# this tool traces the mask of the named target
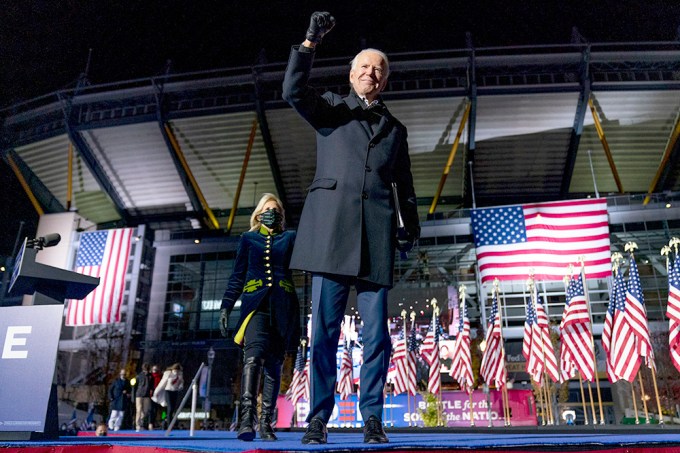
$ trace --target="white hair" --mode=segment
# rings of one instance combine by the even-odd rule
[[[351,70],[355,69],[358,61],[358,57],[364,53],[369,52],[375,53],[379,55],[383,60],[385,64],[385,77],[389,76],[389,60],[386,54],[378,49],[371,48],[367,48],[362,50],[357,54],[355,56],[350,62]]]

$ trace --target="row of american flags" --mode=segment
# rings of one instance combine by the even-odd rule
[[[413,312],[411,318],[411,328],[407,328],[406,316],[402,315],[404,322],[397,338],[393,343],[391,361],[395,369],[390,381],[395,395],[405,393],[414,397],[418,393],[416,365],[419,357],[429,366],[428,392],[439,394],[441,387],[440,340],[446,335],[434,311],[426,336],[420,346],[417,338],[415,317]],[[298,346],[292,379],[285,397],[295,405],[300,399],[309,400],[310,392],[310,365],[305,341]],[[462,340],[456,345],[451,373],[460,382],[469,383],[471,392],[472,370],[470,358],[469,323],[465,310],[461,318],[456,336]],[[342,400],[347,400],[359,382],[353,378],[353,365],[352,352],[353,348],[360,347],[356,341],[350,339],[349,335],[342,334],[340,338],[342,349],[339,374],[336,389]]]
[[[522,350],[526,363],[526,371],[540,388],[548,382],[564,382],[576,377],[576,372],[583,381],[594,382],[597,372],[593,332],[588,298],[586,273],[583,268],[577,275],[565,277],[565,302],[558,330],[560,338],[556,342],[551,339],[551,328],[544,301],[539,296],[536,282],[531,278],[525,307],[526,313]],[[615,260],[613,284],[601,339],[602,347],[606,354],[607,376],[612,383],[621,380],[633,382],[642,364],[654,369],[654,359],[639,272],[632,251],[629,256],[628,277],[626,281],[623,265]],[[392,380],[394,394],[416,395],[418,388],[416,366],[419,356],[429,368],[426,391],[438,395],[441,390],[441,368],[440,341],[447,336],[439,322],[438,309],[434,306],[427,333],[420,347],[417,340],[415,316],[413,312],[409,329],[405,311],[402,315],[403,324],[393,345],[391,360],[396,371]],[[507,371],[498,288],[491,295],[491,309],[487,324],[479,375],[490,388],[505,389],[507,381]],[[475,387],[470,345],[470,324],[467,313],[465,286],[460,286],[460,314],[456,328],[450,376],[469,394]],[[675,260],[669,262],[669,295],[667,315],[669,319],[671,356],[673,364],[680,372],[680,254],[676,254]],[[293,379],[286,395],[295,405],[300,399],[309,399],[309,362],[302,344],[296,358]],[[355,382],[352,378],[352,342],[341,339],[343,350],[337,389],[341,399],[346,400],[353,391]]]

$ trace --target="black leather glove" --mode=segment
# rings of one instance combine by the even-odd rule
[[[324,35],[330,31],[335,25],[335,18],[328,12],[320,12],[316,11],[311,15],[309,28],[306,33],[306,39],[317,44],[320,43]]]
[[[229,310],[225,308],[222,308],[220,312],[219,324],[221,333],[223,337],[228,337],[230,336],[229,325]]]

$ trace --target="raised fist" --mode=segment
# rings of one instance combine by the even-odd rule
[[[324,35],[330,31],[335,25],[335,18],[328,12],[320,12],[316,11],[311,15],[309,27],[306,33],[306,39],[317,44],[320,43]]]

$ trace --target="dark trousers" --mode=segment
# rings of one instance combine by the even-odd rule
[[[280,367],[283,361],[286,341],[282,338],[278,331],[273,324],[269,312],[265,311],[257,311],[250,320],[246,329],[244,337],[244,360],[252,357],[264,360],[264,365],[265,369],[276,364]]]
[[[359,406],[362,417],[366,420],[371,416],[375,416],[382,420],[384,396],[384,389],[391,351],[391,344],[387,322],[387,288],[352,277],[324,274],[315,274],[312,281],[312,317],[311,348],[311,400],[308,421],[317,416],[327,422],[331,416],[335,403],[334,397],[337,373],[336,357],[341,325],[344,315],[351,285],[356,286],[358,310],[363,322],[363,362],[360,373],[360,399]]]
[[[169,424],[172,420],[176,412],[179,408],[179,391],[175,391],[167,390],[167,401],[168,403],[166,409],[167,410],[166,421]]]

